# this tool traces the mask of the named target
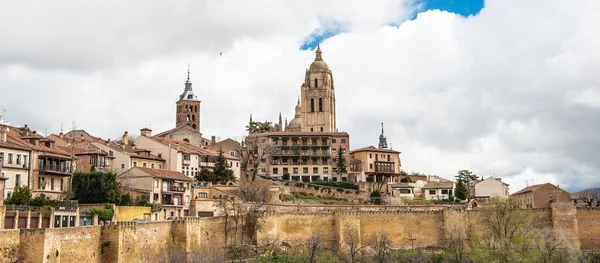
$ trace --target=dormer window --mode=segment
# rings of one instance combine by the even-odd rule
[[[148,157],[150,156],[150,152],[145,152],[145,156],[149,156]]]
[[[193,95],[189,94],[191,95],[188,95],[188,99],[193,99]]]

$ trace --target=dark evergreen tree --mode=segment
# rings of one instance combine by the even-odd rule
[[[213,172],[207,169],[202,169],[195,178],[196,178],[197,181],[202,182],[212,182],[216,181],[215,178],[215,176]]]
[[[215,163],[215,166],[213,170],[214,177],[213,182],[222,182],[224,183],[230,181],[235,181],[234,171],[230,169],[226,159],[225,158],[222,149],[219,149],[217,159]]]
[[[466,185],[462,179],[459,179],[457,185],[456,183],[455,192],[455,198],[461,200],[467,200],[468,196],[468,190]]]
[[[347,170],[346,160],[343,149],[340,147],[338,150],[338,161],[336,166],[336,170],[337,174],[346,174],[348,173]]]
[[[85,173],[78,172],[73,174],[72,179],[73,199],[77,200],[81,203],[110,203],[119,204],[121,195],[120,192],[120,185],[117,181],[117,176],[115,172],[96,171]]]

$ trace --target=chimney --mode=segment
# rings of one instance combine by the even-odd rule
[[[212,135],[214,136],[211,136],[211,145],[217,144],[216,143],[216,136]]]
[[[141,134],[141,136],[150,137],[151,137],[152,130],[148,128],[142,128],[141,130],[140,128]]]
[[[2,142],[6,142],[7,140],[8,127],[4,126],[0,126],[0,141]]]
[[[129,144],[129,140],[128,131],[125,131],[122,137],[122,143],[123,145],[127,145]]]

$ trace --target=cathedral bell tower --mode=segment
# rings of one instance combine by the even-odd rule
[[[176,127],[179,127],[185,125],[189,126],[197,132],[200,133],[200,101],[194,93],[192,89],[192,83],[190,79],[190,75],[189,64],[188,66],[187,76],[187,80],[185,83],[185,88],[179,99],[176,103]]]
[[[320,46],[316,48],[316,56],[314,61],[306,71],[305,76],[305,80],[301,87],[301,108],[302,132],[336,132],[336,118],[335,91],[332,73],[327,64],[323,61]]]

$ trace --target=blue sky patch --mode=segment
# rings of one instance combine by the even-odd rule
[[[414,20],[419,13],[425,12],[431,10],[438,10],[450,12],[466,17],[478,14],[484,6],[484,0],[416,0],[414,4],[417,8],[415,12],[411,16],[409,20]],[[325,25],[316,29],[303,39],[299,49],[302,50],[312,50],[316,48],[318,44],[326,39],[345,32],[344,27],[336,23],[331,23],[333,24]],[[388,24],[391,26],[399,26],[399,24]]]
[[[415,19],[418,13],[423,12],[430,10],[438,10],[445,11],[457,14],[466,17],[478,14],[484,6],[484,0],[417,0],[415,5],[422,6],[411,18],[411,20]]]

